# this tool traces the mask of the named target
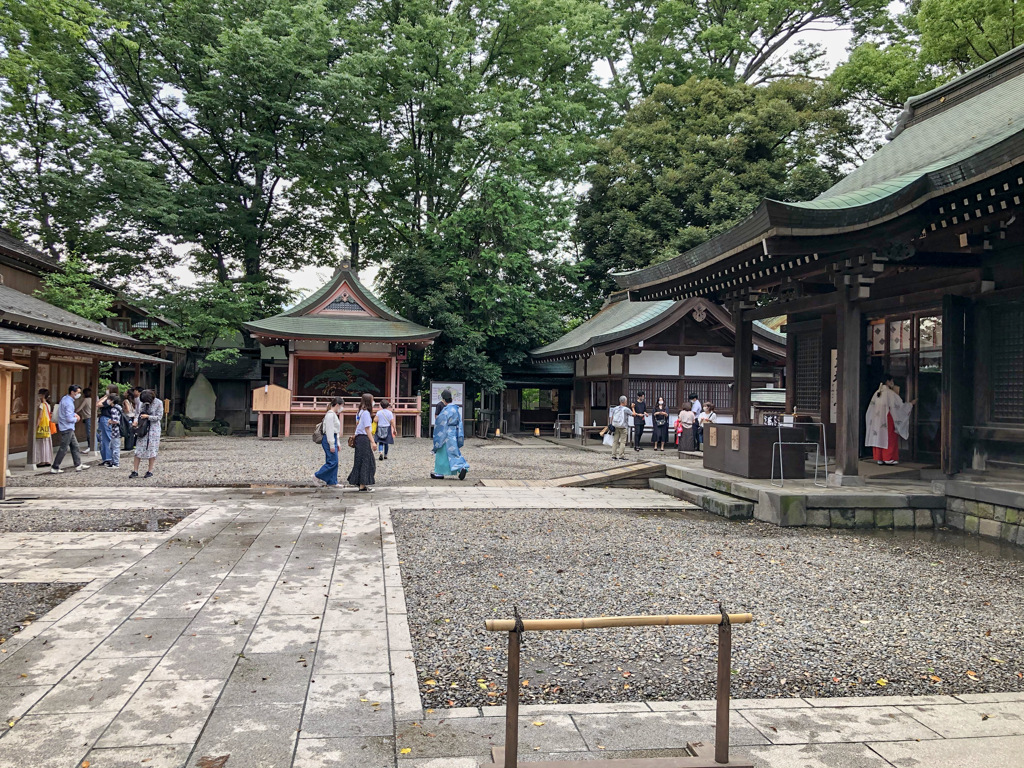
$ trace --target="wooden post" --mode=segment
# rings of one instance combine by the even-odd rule
[[[97,451],[98,447],[98,436],[97,432],[98,426],[98,409],[94,400],[91,407],[90,430],[91,438],[89,446],[90,451]],[[93,365],[93,375],[92,373],[94,399],[98,401],[100,392],[99,385],[99,370],[100,363],[99,359],[95,359]]]
[[[943,297],[942,330],[941,417],[941,470],[949,476],[960,472],[963,466],[963,427],[973,412],[973,398],[969,343],[971,336],[970,321],[971,301],[964,297],[948,294]]]
[[[0,432],[0,500],[5,499],[8,461],[10,448],[10,432],[12,401],[12,380],[13,372],[17,370],[25,370],[24,366],[5,360],[0,362],[0,424],[4,425]],[[34,426],[29,433],[29,444],[34,443]]]
[[[508,653],[508,666],[506,708],[506,723],[504,753],[504,768],[518,768],[518,690],[520,686],[520,634],[514,630],[509,632]]]
[[[785,411],[788,414],[793,414],[795,404],[796,368],[796,335],[793,331],[787,330],[786,347],[785,374],[785,388],[786,392]]]
[[[716,695],[715,759],[718,764],[727,764],[729,760],[729,739],[731,660],[731,625],[724,621],[719,624],[718,635],[718,649]]]
[[[295,385],[296,371],[296,362],[294,354],[287,350],[288,358],[288,383],[287,388],[294,395],[296,391]],[[284,434],[285,438],[290,436],[291,418],[291,404],[289,404],[289,410],[285,415]]]
[[[30,351],[29,376],[29,389],[26,399],[26,404],[32,403],[28,410],[29,416],[27,426],[26,468],[34,468],[37,462],[35,440],[35,434],[39,416],[38,403],[39,375],[39,355],[38,348],[34,347]]]
[[[735,348],[733,360],[734,376],[734,424],[751,424],[751,380],[753,348],[752,343],[752,320],[743,320],[743,311],[738,303],[733,306],[733,316],[735,332]]]
[[[839,288],[836,317],[837,323],[837,385],[836,466],[835,481],[843,485],[846,478],[856,478],[859,472],[860,426],[862,419],[860,409],[862,350],[864,339],[861,309],[854,303],[850,288]],[[829,415],[826,410],[822,415],[826,422]]]

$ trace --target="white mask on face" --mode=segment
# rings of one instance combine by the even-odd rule
[[[76,392],[74,395],[74,399],[78,400],[81,396],[81,392]]]

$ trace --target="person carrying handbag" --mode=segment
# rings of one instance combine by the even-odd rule
[[[351,441],[351,445],[355,450],[353,468],[347,479],[349,485],[358,486],[360,492],[373,492],[372,486],[375,482],[376,461],[374,456],[377,446],[372,433],[372,413],[374,402],[373,395],[365,392],[361,397],[360,409],[357,415],[355,433]]]
[[[343,402],[342,397],[334,397],[325,415],[321,425],[322,436],[320,442],[325,454],[325,464],[313,474],[316,480],[328,486],[337,486],[339,437],[341,429],[339,414],[342,408]]]

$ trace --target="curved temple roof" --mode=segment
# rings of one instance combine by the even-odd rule
[[[412,322],[392,311],[361,283],[351,269],[343,268],[338,270],[329,282],[298,304],[282,313],[263,320],[253,321],[242,326],[255,336],[273,339],[309,339],[395,343],[430,343],[441,333]]]
[[[1024,162],[1024,46],[1019,47],[952,82],[911,100],[891,141],[838,183],[811,201],[790,203],[765,199],[751,215],[728,231],[667,262],[636,271],[613,275],[621,288],[638,289],[689,273],[774,235],[816,235],[862,229],[901,213],[938,193],[1008,164]]]

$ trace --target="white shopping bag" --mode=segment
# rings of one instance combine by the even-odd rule
[[[614,441],[612,435],[606,433],[603,438],[603,444],[607,446],[613,446]]]

